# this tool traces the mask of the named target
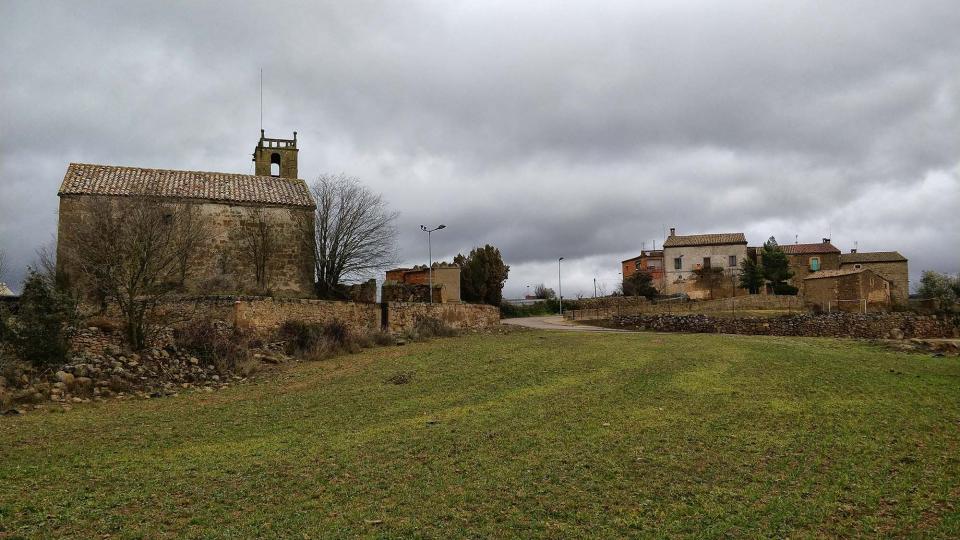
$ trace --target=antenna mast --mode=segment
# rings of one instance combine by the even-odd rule
[[[261,66],[260,71],[260,83],[259,88],[260,96],[260,126],[261,132],[263,129],[263,93],[262,89],[263,83],[263,70]]]

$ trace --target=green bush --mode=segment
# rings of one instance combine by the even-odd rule
[[[16,315],[7,317],[2,332],[5,340],[10,343],[19,356],[39,369],[60,364],[66,361],[69,350],[66,328],[78,321],[76,304],[70,295],[55,288],[51,282],[36,272],[31,271],[24,283]]]

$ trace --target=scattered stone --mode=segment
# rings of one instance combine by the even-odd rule
[[[56,379],[68,387],[73,385],[74,381],[74,375],[71,374],[64,371],[57,371],[55,375]]]

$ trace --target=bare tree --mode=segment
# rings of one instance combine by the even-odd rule
[[[198,243],[195,238],[185,239],[187,224],[193,217],[194,208],[186,204],[169,204],[148,195],[120,199],[92,199],[84,205],[82,223],[70,233],[72,237],[65,245],[70,246],[69,251],[61,255],[68,257],[70,266],[80,272],[84,282],[80,285],[110,301],[115,302],[125,319],[128,343],[135,349],[143,348],[148,340],[148,334],[154,330],[155,310],[165,297],[174,290],[179,282],[182,260],[189,260]],[[195,224],[190,226],[194,235],[206,234],[202,226]]]
[[[545,286],[543,283],[542,283],[535,286],[534,291],[534,297],[538,299],[556,299],[556,294],[554,290]]]
[[[250,219],[242,223],[238,230],[239,237],[238,239],[240,255],[247,260],[253,268],[257,287],[261,291],[266,291],[269,264],[276,251],[276,235],[264,209],[258,207],[250,210]]]
[[[389,210],[381,197],[360,184],[356,178],[339,175],[335,176],[321,175],[313,185],[312,190],[317,207],[314,218],[314,243],[316,271],[316,291],[319,297],[342,297],[341,284],[344,280],[366,278],[396,263],[395,245],[396,235],[395,221],[398,214]]]
[[[190,258],[195,254],[200,247],[208,242],[212,234],[212,230],[205,218],[199,205],[191,203],[184,203],[179,209],[179,225],[175,230],[176,237],[175,242],[178,247],[177,258],[179,278],[178,283],[181,289],[184,287],[191,262]]]

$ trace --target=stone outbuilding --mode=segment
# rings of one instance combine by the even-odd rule
[[[670,235],[663,244],[664,277],[666,294],[686,294],[692,299],[704,299],[731,296],[735,294],[746,294],[738,285],[741,263],[748,255],[747,242],[744,233],[726,233],[683,235],[676,235],[676,229],[670,228]],[[704,271],[712,271],[715,283],[710,287],[700,277]]]
[[[382,301],[406,301],[427,302],[431,301],[430,290],[430,268],[425,265],[409,268],[398,268],[387,271],[384,283],[382,287]],[[432,272],[432,281],[433,285],[432,298],[432,303],[461,303],[460,288],[460,269],[458,265],[450,263],[433,263]]]
[[[296,139],[267,139],[262,132],[254,154],[256,175],[161,169],[75,163],[69,165],[59,190],[58,269],[70,282],[83,287],[77,280],[79,273],[70,256],[76,249],[71,233],[80,227],[92,201],[110,201],[120,211],[138,197],[158,198],[171,204],[195,204],[210,231],[189,263],[189,272],[179,287],[179,292],[186,294],[267,294],[291,297],[308,297],[313,295],[315,265],[313,240],[315,203],[305,182],[297,178],[296,155]],[[272,246],[261,283],[257,283],[253,264],[239,247],[241,232],[246,227],[263,224],[269,232]]]
[[[891,302],[891,282],[877,273],[865,268],[852,269],[822,270],[808,275],[804,280],[804,301],[807,305],[816,306],[825,311],[845,311],[858,312],[889,309]]]
[[[821,243],[789,244],[780,246],[788,258],[790,271],[794,274],[789,283],[799,289],[799,294],[803,294],[804,281],[807,276],[820,271],[840,269],[840,263],[841,251],[831,243],[831,239],[823,238]]]
[[[858,253],[855,248],[849,253],[845,253],[840,256],[840,269],[871,269],[891,282],[891,298],[894,303],[901,304],[907,304],[909,295],[908,259],[898,252],[894,251],[884,252],[864,252]]]

